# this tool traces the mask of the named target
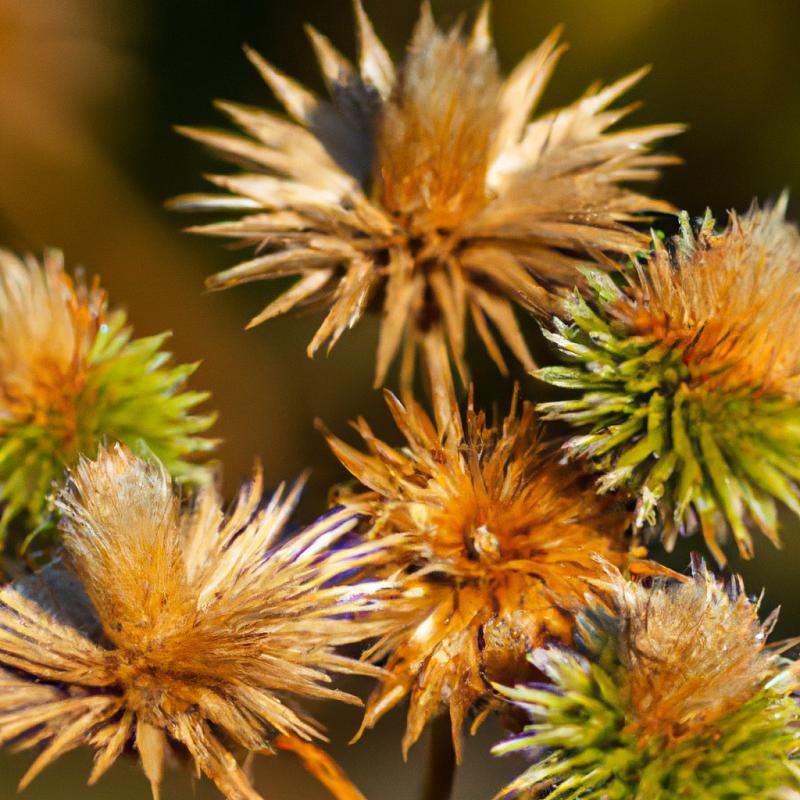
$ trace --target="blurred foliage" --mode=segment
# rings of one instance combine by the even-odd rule
[[[322,508],[329,485],[344,476],[311,423],[319,415],[335,433],[346,433],[346,421],[363,412],[381,436],[394,437],[380,394],[370,388],[377,325],[367,323],[342,341],[330,358],[306,359],[305,346],[317,322],[314,317],[281,319],[247,333],[243,323],[262,307],[269,291],[262,283],[217,295],[203,294],[203,277],[233,263],[236,257],[213,242],[193,240],[179,232],[186,220],[162,210],[168,196],[203,188],[201,174],[216,166],[207,154],[171,131],[171,124],[223,124],[210,102],[215,96],[274,107],[274,102],[239,48],[248,41],[277,66],[321,89],[301,23],[311,21],[348,55],[355,49],[349,0],[0,0],[0,242],[19,250],[40,252],[46,244],[64,248],[69,262],[100,273],[114,303],[126,306],[139,336],[172,328],[174,353],[180,361],[204,360],[193,385],[213,391],[228,493],[261,457],[271,482],[315,468],[302,511],[307,517]],[[645,102],[631,122],[686,121],[690,131],[668,144],[687,164],[670,169],[658,188],[668,200],[698,216],[708,204],[720,218],[728,208],[746,209],[753,197],[774,197],[786,186],[800,191],[800,162],[794,154],[800,137],[800,54],[800,3],[710,0],[495,0],[493,21],[502,62],[509,69],[556,24],[564,22],[570,46],[543,100],[543,109],[567,102],[596,79],[610,80],[648,63],[654,70],[635,92]],[[344,744],[357,725],[356,713],[333,721],[334,751],[369,797],[379,800],[412,800],[417,792],[423,742],[404,768],[399,755],[400,711],[351,749]],[[800,630],[800,613],[793,601],[793,565],[800,560],[800,531],[786,524],[784,552],[759,541],[754,563],[732,559],[731,569],[743,571],[752,592],[766,586],[765,610],[784,603],[778,636]],[[46,775],[26,792],[28,798],[82,797],[121,800],[147,797],[144,778],[121,766],[92,790],[83,790],[85,753]],[[501,734],[488,728],[480,741],[470,741],[455,800],[483,800],[520,767],[503,761],[489,766],[488,745]],[[277,761],[259,760],[259,786],[271,799],[324,797],[288,755]],[[379,32],[395,55],[401,52],[418,12],[418,0],[364,0]],[[506,404],[510,389],[477,347],[473,367],[479,401]],[[192,790],[188,776],[177,772],[165,789],[165,798],[216,797],[205,783]],[[432,0],[435,13],[445,23],[478,6],[467,0]],[[23,767],[21,760],[3,757],[0,796],[8,797]],[[689,548],[681,544],[669,563],[684,568]],[[523,377],[524,392],[544,398],[542,386]]]

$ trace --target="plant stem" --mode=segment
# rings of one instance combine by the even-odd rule
[[[286,736],[279,736],[272,744],[279,749],[294,752],[300,759],[305,767],[331,794],[337,800],[367,800],[364,796],[350,780],[344,772],[329,755],[319,748],[296,737]]]
[[[422,800],[449,800],[454,785],[456,765],[456,758],[452,740],[452,733],[449,715],[441,714],[433,720],[428,748],[426,771]]]

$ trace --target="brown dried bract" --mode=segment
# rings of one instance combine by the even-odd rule
[[[625,538],[628,515],[612,499],[599,497],[577,471],[557,463],[541,443],[532,405],[525,403],[519,414],[516,396],[503,423],[493,426],[469,404],[465,432],[454,397],[449,396],[450,414],[436,426],[417,404],[405,407],[389,392],[386,399],[407,445],[398,450],[377,439],[363,419],[355,423],[368,448],[364,454],[329,434],[329,442],[342,463],[369,491],[342,496],[344,506],[369,514],[374,523],[373,535],[379,539],[403,532],[393,560],[401,568],[406,597],[416,605],[416,615],[383,636],[370,654],[376,661],[388,657],[386,668],[390,673],[368,703],[363,727],[372,727],[382,715],[410,694],[408,721],[403,747],[406,752],[432,717],[449,708],[454,742],[458,748],[462,724],[470,709],[493,694],[488,681],[512,683],[527,675],[526,654],[549,638],[570,642],[573,610],[582,606],[591,581],[604,574],[598,555],[619,566],[629,562]]]
[[[380,675],[378,668],[336,653],[337,646],[384,634],[392,623],[386,583],[341,584],[342,575],[373,568],[385,558],[385,551],[374,543],[346,546],[337,542],[357,524],[351,511],[334,512],[280,545],[278,541],[299,494],[299,483],[286,494],[282,487],[264,507],[260,470],[226,517],[215,489],[204,489],[191,508],[181,507],[167,475],[159,464],[139,461],[120,445],[78,466],[60,500],[64,540],[71,563],[96,614],[98,635],[93,637],[63,620],[57,609],[41,605],[24,586],[9,586],[0,592],[0,743],[14,742],[18,748],[44,747],[22,781],[23,787],[57,757],[83,744],[97,751],[91,784],[134,742],[156,799],[169,745],[182,744],[197,765],[232,800],[260,799],[222,738],[253,752],[268,750],[276,735],[305,740],[324,737],[319,725],[290,702],[291,696],[359,703],[357,698],[332,687],[330,673]],[[67,606],[74,605],[69,597],[58,599]]]
[[[701,562],[695,566],[692,580],[676,581],[656,579],[656,584],[649,588],[621,577],[618,572],[609,570],[612,605],[620,621],[621,633],[618,638],[619,656],[624,667],[625,687],[635,719],[629,724],[646,740],[659,735],[674,741],[707,727],[754,696],[767,679],[778,672],[778,657],[774,651],[766,649],[767,639],[777,619],[776,611],[762,623],[758,618],[759,601],[753,602],[746,596],[741,579],[737,575],[728,584],[716,579]]]
[[[669,205],[623,187],[624,183],[651,180],[672,158],[647,152],[652,141],[680,132],[681,126],[663,125],[608,132],[631,108],[608,108],[644,75],[641,70],[606,87],[592,86],[577,103],[529,121],[562,50],[556,30],[505,79],[501,77],[489,29],[487,3],[468,37],[458,26],[445,33],[437,28],[425,3],[405,60],[397,71],[356,0],[361,55],[357,70],[321,34],[308,30],[332,99],[322,100],[250,52],[249,56],[294,121],[226,102],[218,105],[248,136],[194,129],[181,130],[248,170],[244,173],[210,178],[230,194],[190,195],[174,201],[179,209],[241,214],[239,219],[193,228],[197,232],[224,237],[259,250],[257,257],[210,278],[210,288],[223,288],[250,281],[297,275],[297,282],[251,321],[252,326],[296,307],[319,305],[328,313],[309,346],[310,355],[327,342],[330,348],[372,305],[381,304],[383,316],[377,356],[376,385],[383,383],[390,363],[403,346],[403,388],[410,386],[417,346],[431,337],[442,346],[425,348],[424,358],[437,355],[446,343],[463,378],[465,329],[468,315],[493,359],[506,370],[494,331],[528,369],[534,364],[514,315],[513,303],[535,310],[549,310],[561,288],[573,286],[580,276],[576,267],[597,252],[627,253],[643,245],[643,237],[628,225],[641,212],[669,209]]]
[[[653,337],[668,347],[679,348],[689,369],[708,386],[734,390],[741,388],[783,394],[800,400],[800,348],[797,341],[800,330],[800,233],[795,225],[784,220],[788,198],[784,196],[776,205],[762,209],[755,207],[742,217],[731,211],[727,228],[719,234],[713,230],[714,221],[709,215],[696,237],[687,228],[673,252],[656,241],[656,250],[649,262],[640,268],[639,281],[629,299],[614,309],[617,316],[632,326],[637,334]]]
[[[83,386],[91,352],[99,330],[106,317],[106,297],[96,284],[91,288],[75,284],[65,271],[63,257],[59,251],[48,251],[41,264],[31,257],[23,260],[9,252],[0,250],[0,433],[4,432],[3,419],[30,421],[41,425],[46,424],[66,442],[74,436],[77,425],[75,399]]]

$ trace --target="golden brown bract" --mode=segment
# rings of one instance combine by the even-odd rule
[[[358,699],[331,686],[330,672],[379,675],[377,668],[338,654],[335,647],[385,633],[392,622],[386,584],[375,581],[346,586],[336,579],[374,567],[386,554],[374,544],[336,544],[357,523],[351,511],[334,512],[280,545],[278,541],[299,494],[299,484],[285,494],[282,488],[263,506],[260,471],[226,517],[215,489],[204,489],[191,508],[182,507],[162,466],[137,459],[121,446],[100,453],[96,462],[81,461],[60,500],[64,541],[72,564],[95,611],[104,636],[96,642],[13,585],[0,592],[0,742],[45,746],[23,780],[23,786],[62,753],[86,744],[97,751],[92,783],[113,764],[125,747],[134,742],[156,798],[170,743],[184,745],[199,770],[208,775],[228,799],[260,799],[220,736],[252,752],[271,750],[270,741],[278,735],[307,740],[324,736],[319,725],[291,703],[290,696],[358,703]]]
[[[683,352],[683,360],[694,378],[711,388],[778,393],[800,400],[800,234],[795,224],[785,221],[787,197],[765,210],[755,207],[742,217],[731,211],[727,228],[716,234],[710,214],[696,237],[687,226],[675,252],[657,242],[652,259],[641,269],[639,282],[628,301],[617,306],[614,313],[633,327],[638,335],[649,336]]]
[[[91,350],[106,316],[106,297],[96,284],[90,288],[75,282],[65,273],[62,255],[56,251],[47,252],[41,264],[31,257],[23,260],[7,251],[0,251],[0,435],[4,432],[4,420],[31,421],[59,432],[64,445],[69,446],[76,433],[77,425],[75,399],[83,387]]]
[[[658,735],[672,741],[695,734],[752,698],[768,679],[779,672],[778,656],[766,648],[767,639],[778,615],[771,614],[763,624],[758,617],[759,603],[748,599],[740,578],[734,577],[727,586],[702,567],[694,569],[694,579],[681,582],[657,580],[657,584],[651,588],[624,579],[615,572],[610,585],[613,605],[620,622],[618,650],[633,718],[629,724],[645,741]]]
[[[405,407],[387,391],[387,401],[407,446],[396,450],[375,437],[362,419],[355,425],[368,447],[364,454],[329,434],[329,443],[345,467],[370,490],[343,496],[342,504],[372,517],[375,538],[404,533],[393,560],[403,571],[406,598],[416,604],[417,614],[385,635],[370,654],[377,660],[388,657],[386,668],[390,673],[368,703],[363,727],[371,727],[388,710],[410,694],[408,722],[403,747],[407,751],[432,717],[449,708],[454,742],[458,748],[462,722],[477,703],[491,699],[490,681],[515,681],[527,675],[526,654],[549,638],[570,642],[572,614],[603,570],[598,555],[618,565],[628,564],[625,535],[628,516],[612,499],[599,497],[577,471],[558,464],[541,444],[532,406],[526,403],[519,414],[516,396],[509,414],[501,424],[492,425],[469,404],[465,431],[455,399],[449,396],[450,414],[436,426],[417,404]]]
[[[596,252],[628,253],[644,241],[629,225],[640,212],[668,209],[668,205],[623,187],[623,183],[653,179],[661,166],[675,160],[648,152],[651,142],[678,132],[681,126],[665,125],[608,132],[631,108],[608,108],[644,74],[638,72],[602,89],[595,85],[573,105],[529,121],[561,51],[556,30],[504,80],[499,73],[485,5],[468,37],[457,27],[445,33],[437,28],[426,3],[406,57],[397,71],[356,0],[361,55],[357,70],[313,29],[309,31],[332,100],[322,100],[250,52],[251,59],[295,122],[262,111],[225,102],[219,105],[249,136],[194,129],[182,130],[248,171],[210,179],[229,194],[190,195],[174,201],[180,209],[240,214],[239,218],[192,229],[258,248],[257,256],[209,279],[211,289],[294,274],[299,280],[251,321],[252,326],[296,307],[319,305],[328,313],[308,348],[311,355],[327,341],[329,347],[373,305],[382,305],[383,317],[377,355],[376,386],[384,382],[388,367],[402,346],[402,385],[410,386],[416,350],[422,343],[425,360],[438,359],[439,378],[448,347],[462,376],[465,329],[468,315],[493,359],[506,370],[496,333],[528,369],[533,361],[515,318],[513,303],[535,310],[550,309],[561,290],[579,280],[576,266]]]
[[[493,197],[486,184],[500,109],[501,82],[494,49],[464,42],[458,27],[445,35],[437,30],[427,12],[416,31],[399,82],[383,107],[377,128],[376,190],[383,208],[412,239],[418,236],[429,248],[437,239],[446,240],[449,233],[459,229],[468,219],[488,205]],[[446,254],[420,252],[420,259],[444,260]]]

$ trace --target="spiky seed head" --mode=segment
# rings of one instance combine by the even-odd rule
[[[638,498],[637,526],[653,528],[670,550],[679,532],[700,528],[718,563],[726,560],[720,545],[731,530],[743,556],[752,556],[751,528],[755,527],[777,543],[776,499],[800,514],[797,484],[800,474],[800,237],[796,226],[785,221],[786,197],[774,206],[731,215],[726,229],[718,233],[710,213],[694,231],[684,215],[681,235],[667,246],[654,237],[653,252],[626,275],[628,283],[620,288],[607,276],[594,274],[589,300],[576,295],[569,305],[571,323],[555,322],[549,335],[568,365],[540,369],[537,376],[550,383],[582,391],[581,398],[540,405],[548,419],[563,419],[586,430],[566,443],[567,452],[601,470],[600,490],[628,487]]]
[[[381,306],[383,317],[377,355],[376,384],[380,386],[396,353],[403,347],[402,381],[410,385],[416,348],[429,337],[440,345],[423,349],[426,360],[448,346],[463,377],[466,320],[469,315],[493,359],[506,370],[495,332],[525,366],[533,362],[514,316],[513,302],[538,311],[549,307],[560,288],[573,286],[580,276],[575,266],[595,251],[626,252],[641,245],[641,236],[628,225],[637,213],[669,206],[624,187],[623,183],[653,179],[670,158],[648,153],[651,142],[678,132],[681,126],[666,125],[607,132],[629,109],[610,106],[644,74],[640,71],[602,89],[593,87],[573,105],[530,121],[531,115],[563,49],[556,30],[505,79],[501,77],[488,26],[488,3],[469,36],[437,28],[426,3],[402,65],[396,69],[356,0],[361,56],[356,69],[312,28],[309,33],[332,99],[322,100],[250,52],[249,56],[292,119],[225,102],[219,106],[247,135],[192,129],[181,130],[247,170],[210,179],[226,193],[178,197],[175,207],[238,217],[191,229],[257,248],[257,256],[209,279],[212,289],[289,275],[299,276],[295,284],[251,321],[251,326],[296,307],[321,305],[328,313],[308,348],[310,355],[327,342],[330,348],[372,306]]]
[[[516,398],[507,417],[493,425],[469,403],[464,429],[456,400],[450,396],[451,415],[435,424],[416,402],[405,406],[387,391],[387,402],[406,443],[400,450],[377,439],[363,419],[355,424],[368,449],[363,453],[329,434],[331,448],[349,471],[366,487],[340,496],[343,505],[372,518],[374,538],[404,533],[391,561],[418,613],[385,635],[372,652],[376,659],[388,658],[385,668],[390,673],[369,700],[363,727],[369,727],[406,696],[411,696],[403,748],[407,751],[433,716],[449,711],[455,745],[459,747],[462,724],[470,711],[482,709],[491,696],[488,681],[528,674],[527,652],[549,638],[570,642],[573,610],[582,605],[585,593],[592,591],[590,580],[604,575],[596,554],[620,565],[629,562],[625,534],[629,516],[610,498],[600,498],[578,472],[558,464],[541,439],[532,406],[524,403],[520,414]]]
[[[800,791],[800,773],[791,762],[800,743],[800,711],[793,693],[798,687],[799,667],[765,645],[776,615],[760,623],[757,603],[748,598],[738,577],[726,585],[712,577],[698,560],[691,580],[679,582],[656,579],[650,588],[630,582],[609,568],[609,607],[592,606],[578,617],[574,650],[552,647],[535,650],[530,659],[553,683],[497,689],[532,719],[522,734],[494,748],[496,754],[526,751],[536,763],[498,795],[498,799],[552,797],[568,800],[611,797],[620,800],[670,800],[686,797],[720,800],[736,797],[776,799],[781,791]]]
[[[35,577],[0,590],[0,744],[43,748],[22,782],[23,786],[63,753],[87,744],[97,752],[91,783],[95,782],[133,742],[157,799],[165,757],[172,745],[180,745],[229,800],[261,800],[220,736],[252,752],[268,751],[275,736],[306,740],[323,737],[322,728],[291,699],[327,699],[359,704],[358,699],[331,686],[331,673],[378,675],[379,669],[337,653],[336,647],[381,635],[393,624],[393,592],[387,583],[368,579],[345,584],[343,577],[361,576],[385,558],[383,546],[340,541],[358,523],[350,511],[335,511],[284,542],[279,541],[301,490],[299,483],[287,492],[281,487],[264,505],[260,470],[240,494],[233,511],[223,515],[220,498],[213,486],[202,489],[191,506],[182,505],[163,464],[138,460],[130,451],[118,445],[100,452],[96,461],[81,459],[59,501],[65,545],[71,569],[80,581]]]
[[[27,512],[28,531],[47,522],[49,517],[48,498],[54,481],[62,479],[64,468],[75,466],[80,453],[93,457],[101,443],[117,441],[152,452],[162,460],[169,472],[181,481],[202,482],[208,480],[210,472],[193,458],[212,449],[214,441],[198,436],[213,423],[213,415],[192,413],[194,408],[208,397],[207,393],[185,391],[185,384],[197,365],[167,365],[169,354],[161,349],[168,334],[133,340],[124,312],[109,309],[105,295],[96,282],[89,285],[66,274],[62,254],[50,250],[40,262],[31,257],[22,259],[0,250],[0,498],[3,508],[0,518],[0,536],[4,536],[12,519]]]

